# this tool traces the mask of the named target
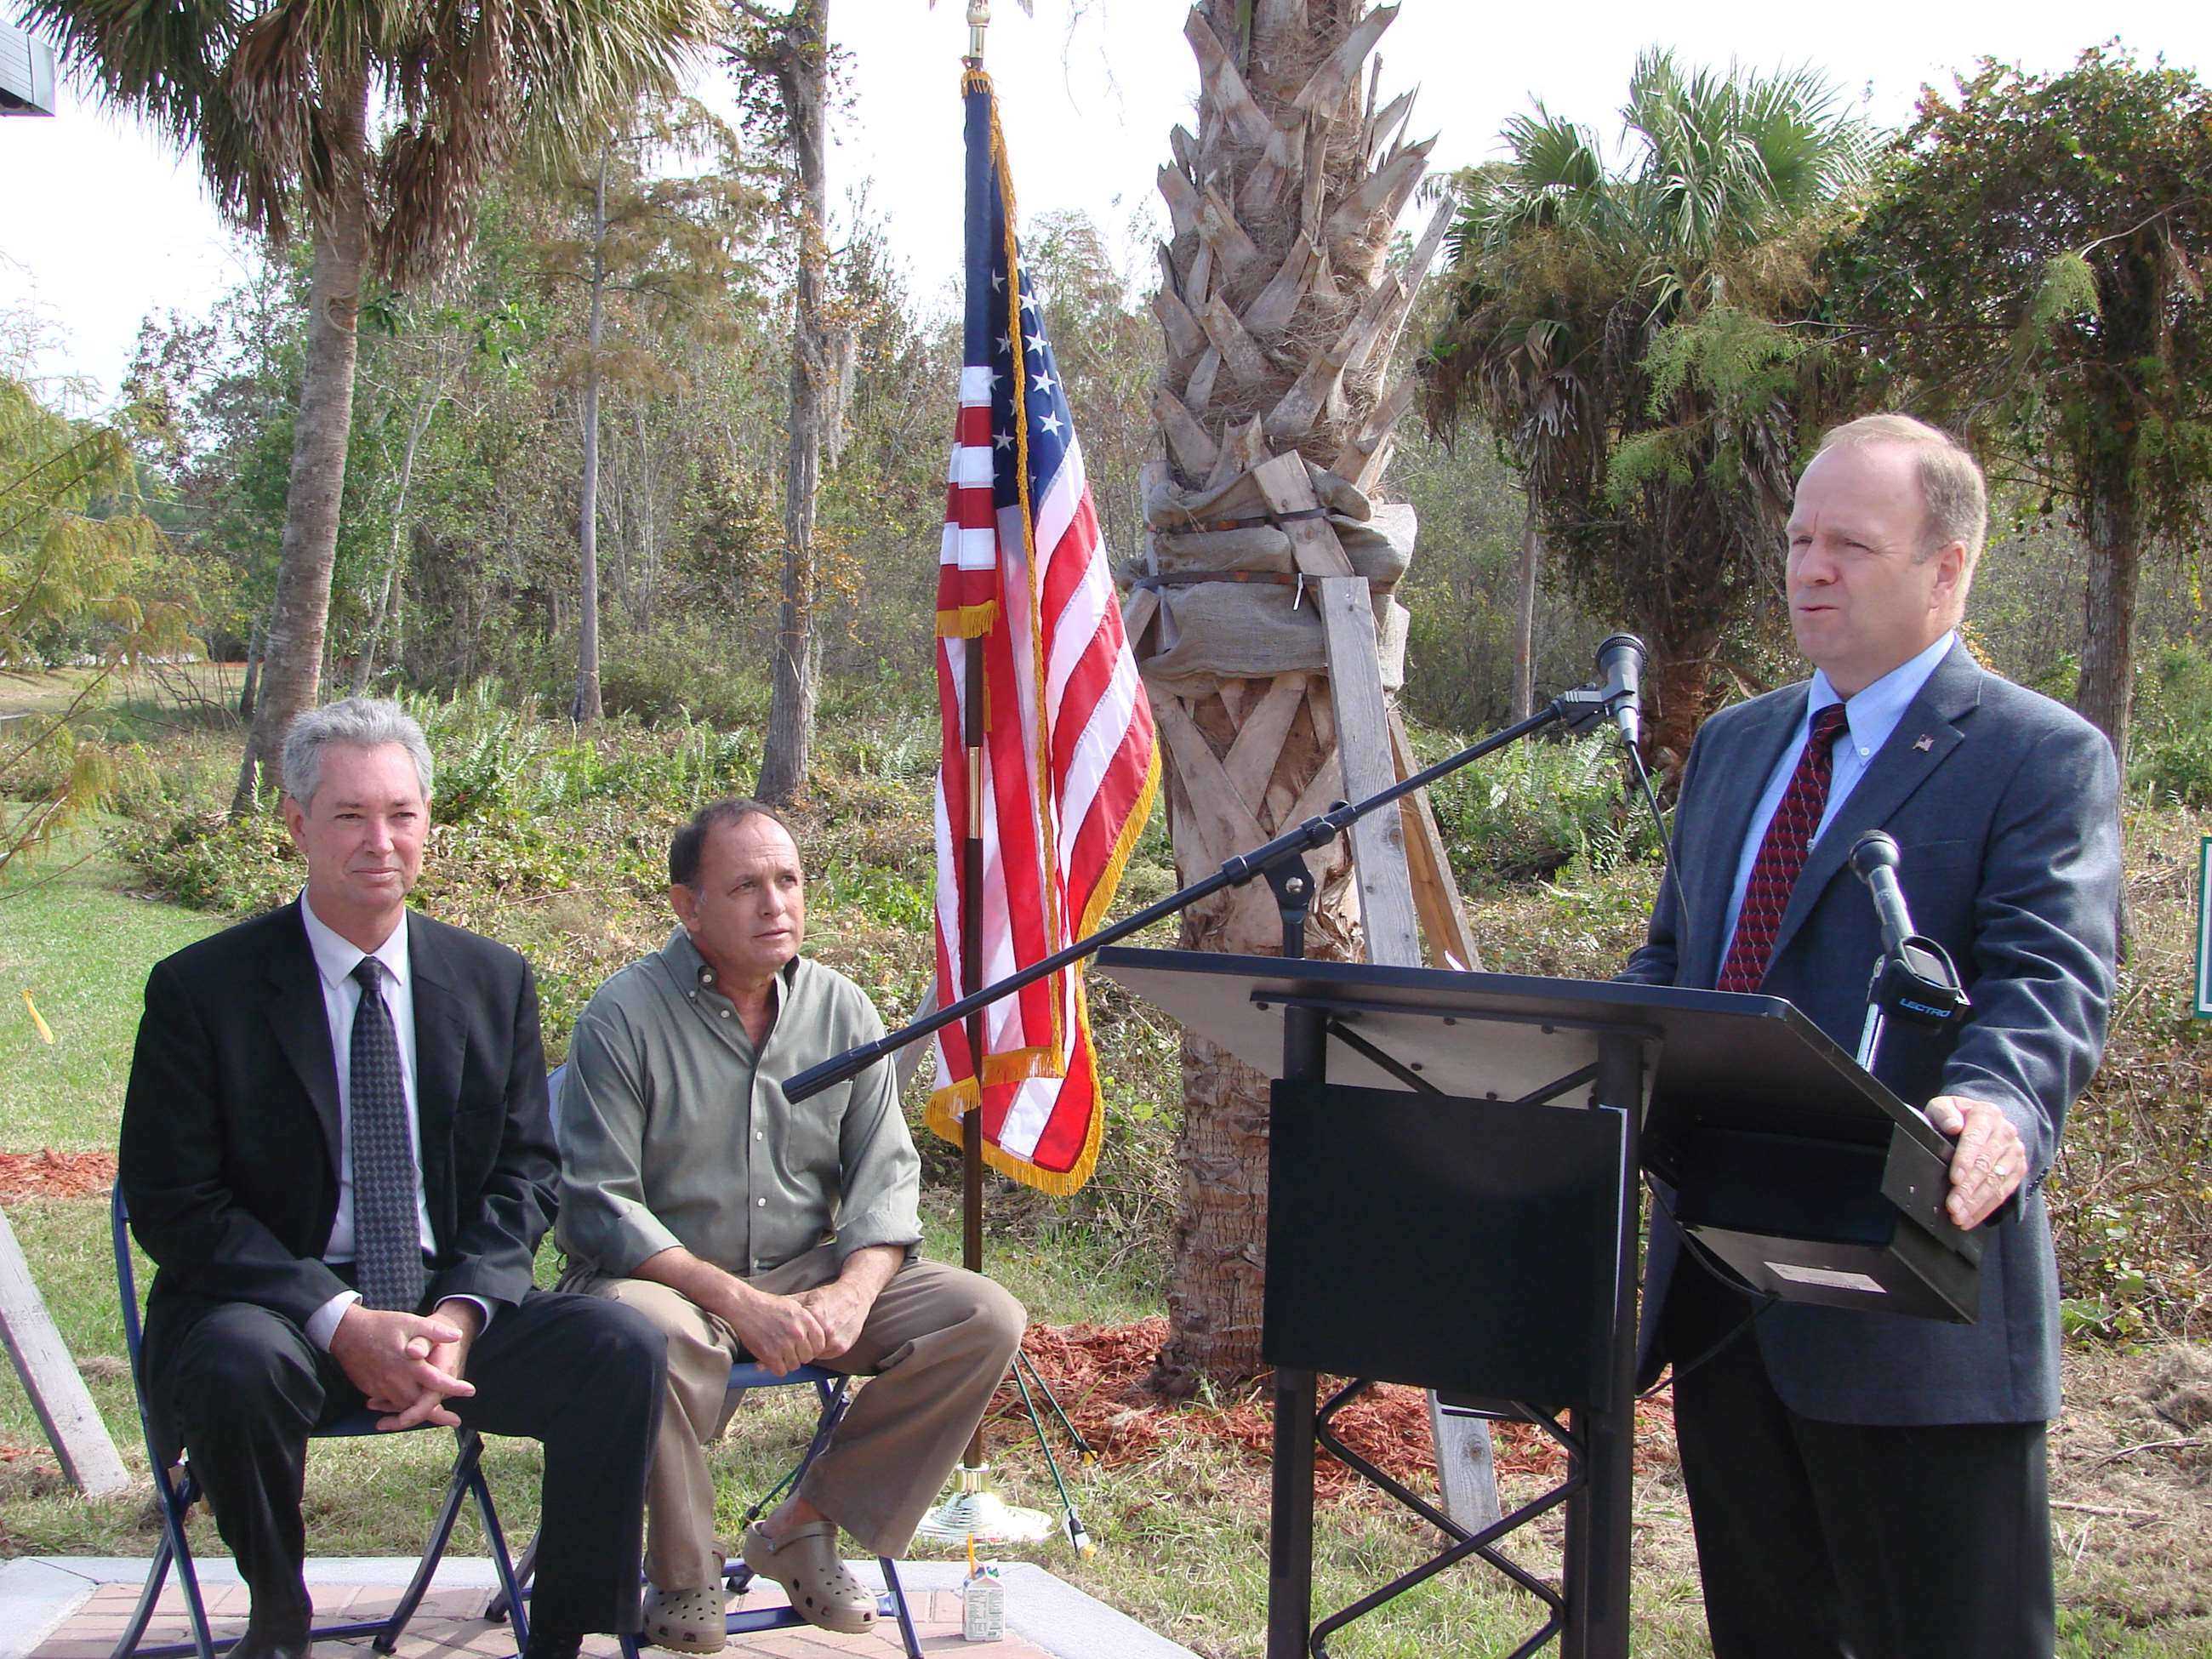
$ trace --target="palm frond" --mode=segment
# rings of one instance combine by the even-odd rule
[[[26,16],[53,34],[64,63],[87,74],[106,101],[144,114],[180,146],[198,144],[204,173],[224,216],[247,228],[283,238],[295,198],[320,223],[337,193],[367,190],[378,268],[401,284],[436,267],[465,238],[484,179],[520,146],[553,160],[587,151],[644,96],[670,97],[712,39],[719,20],[714,0],[283,0],[258,5],[216,0],[26,0]]]

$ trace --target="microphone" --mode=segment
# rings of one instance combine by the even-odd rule
[[[1869,888],[1881,927],[1885,952],[1893,957],[1902,956],[1906,942],[1915,938],[1910,915],[1895,873],[1900,857],[1895,839],[1880,830],[1869,830],[1851,848],[1848,859],[1854,872]]]
[[[1647,654],[1644,642],[1634,635],[1620,634],[1610,636],[1597,648],[1596,661],[1603,686],[1601,694],[1610,706],[1610,714],[1632,749],[1638,745],[1640,726],[1640,681]]]
[[[1872,1073],[1890,1015],[1926,1029],[1942,1031],[1960,1022],[1972,1006],[1956,968],[1944,947],[1935,939],[1916,934],[1896,874],[1900,852],[1893,838],[1880,830],[1867,830],[1852,846],[1847,861],[1872,893],[1884,948],[1875,966],[1857,1058],[1862,1067]]]

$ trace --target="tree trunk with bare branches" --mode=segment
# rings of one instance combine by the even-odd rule
[[[605,285],[606,190],[611,143],[602,145],[593,196],[593,234],[586,375],[582,411],[582,459],[579,509],[580,602],[579,666],[571,708],[572,721],[579,726],[596,722],[603,717],[597,539],[600,448],[599,404]]]
[[[786,805],[799,794],[806,781],[818,690],[819,647],[815,619],[816,590],[815,522],[826,426],[835,413],[837,366],[824,314],[827,264],[826,111],[828,0],[795,0],[772,60],[798,178],[798,233],[785,506],[785,556],[769,713],[757,793],[763,800]]]
[[[1223,571],[1237,572],[1251,605],[1291,611],[1309,576],[1352,572],[1344,550],[1370,529],[1395,424],[1413,394],[1395,372],[1395,342],[1448,219],[1441,209],[1407,261],[1389,261],[1396,219],[1422,177],[1431,142],[1403,139],[1413,94],[1382,102],[1370,53],[1397,9],[1368,9],[1353,0],[1200,0],[1185,27],[1201,71],[1198,133],[1177,127],[1159,184],[1173,222],[1156,304],[1169,359],[1153,402],[1165,458],[1147,471],[1148,571],[1173,579],[1160,604]],[[1257,674],[1158,662],[1164,644],[1137,630],[1167,755],[1170,818],[1178,871],[1186,880],[1326,805],[1340,791],[1340,768],[1327,666]],[[1186,1039],[1182,1194],[1168,1297],[1172,1333],[1156,1380],[1171,1393],[1259,1373],[1267,1109],[1265,1079],[1200,1038]],[[1188,914],[1183,940],[1196,948],[1272,954],[1281,939],[1270,894],[1258,883]],[[1359,931],[1348,854],[1331,851],[1307,937],[1310,955],[1357,956]],[[1410,553],[1411,515],[1393,519]]]

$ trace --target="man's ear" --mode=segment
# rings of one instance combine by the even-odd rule
[[[1942,548],[1933,556],[1938,566],[1932,597],[1937,609],[1958,612],[1962,611],[1966,577],[1966,549],[1963,541],[1954,540]]]
[[[668,890],[671,905],[679,921],[689,931],[696,923],[697,896],[690,888],[681,884],[672,884]]]
[[[289,834],[296,849],[305,854],[304,833],[306,819],[305,810],[297,800],[288,793],[281,797],[282,816]]]

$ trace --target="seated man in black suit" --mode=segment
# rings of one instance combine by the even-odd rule
[[[664,1389],[664,1339],[641,1316],[606,1300],[533,1289],[532,1256],[551,1218],[556,1175],[534,984],[527,963],[504,946],[407,912],[428,824],[431,761],[419,726],[392,702],[351,699],[301,716],[283,749],[283,816],[308,868],[301,899],[176,953],[151,971],[125,1109],[119,1175],[138,1242],[157,1266],[145,1318],[145,1388],[167,1455],[185,1446],[252,1597],[240,1659],[303,1655],[310,1621],[301,1503],[308,1431],[367,1406],[388,1430],[456,1423],[544,1443],[543,1525],[529,1647],[531,1659],[569,1659],[584,1633],[636,1628],[644,1483]]]

